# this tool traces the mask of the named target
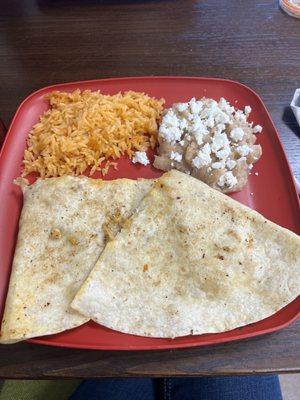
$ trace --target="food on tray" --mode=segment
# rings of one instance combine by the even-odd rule
[[[27,149],[24,154],[24,166],[23,177],[32,172],[36,172],[42,177],[60,176],[70,174],[80,175],[90,166],[90,175],[99,170],[106,174],[110,166],[116,166],[112,160],[117,160],[121,155],[126,154],[131,158],[135,151],[144,151],[150,148],[154,148],[157,142],[157,130],[163,107],[164,100],[158,100],[143,93],[131,91],[114,95],[104,95],[97,91],[84,91],[76,90],[71,93],[60,92],[56,91],[46,96],[50,103],[50,109],[42,115],[39,122],[32,128],[27,141]]]
[[[200,100],[193,98],[187,103],[176,103],[169,109],[165,110],[159,129],[159,139],[158,155],[155,159],[154,166],[164,171],[175,169],[191,175],[203,181],[212,187],[224,193],[234,192],[242,189],[247,182],[248,172],[261,156],[262,150],[260,145],[255,145],[256,138],[255,134],[261,132],[262,127],[248,122],[248,118],[252,107],[246,106],[244,111],[234,108],[222,97],[219,102],[205,97]]]
[[[68,176],[64,177],[39,180],[32,185],[24,188],[24,203],[19,225],[19,231],[0,336],[0,342],[13,342],[32,337],[60,332],[83,324],[88,318],[69,308],[70,303],[97,260],[107,241],[117,233],[124,220],[130,216],[152,184],[153,180],[140,180],[136,181],[125,179],[110,181],[95,180],[84,177],[79,178]]]
[[[192,99],[187,103],[177,103],[163,113],[163,101],[132,91],[109,96],[96,92],[76,90],[72,93],[54,92],[47,96],[50,106],[30,132],[24,157],[23,177],[35,171],[43,178],[53,176],[62,177],[39,180],[30,186],[19,181],[24,193],[24,203],[19,225],[19,232],[0,335],[0,343],[9,343],[33,337],[57,333],[80,325],[91,319],[105,326],[122,332],[144,336],[173,338],[179,336],[227,331],[268,317],[296,298],[300,291],[300,240],[297,235],[267,220],[259,214],[222,194],[241,190],[247,182],[249,171],[262,155],[261,145],[256,145],[256,134],[262,131],[262,127],[249,122],[250,106],[240,111],[222,98],[217,102],[211,98]],[[153,166],[168,172],[156,181],[122,179],[111,181],[94,180],[84,177],[61,176],[100,171],[105,174],[123,154],[129,156],[134,164],[148,165],[147,149],[155,147],[158,141],[160,146]]]
[[[71,307],[84,315],[109,328],[136,335],[172,338],[185,335],[227,331],[268,317],[296,298],[300,291],[300,240],[297,235],[267,220],[263,216],[205,185],[200,181],[180,172],[173,170],[160,178],[144,198],[133,216],[127,221],[115,240],[108,243],[88,278],[75,297]]]
[[[149,160],[147,156],[146,152],[142,152],[138,151],[139,152],[135,152],[134,157],[133,155],[132,161],[134,164],[137,163],[139,163],[146,166],[147,165],[149,164]]]

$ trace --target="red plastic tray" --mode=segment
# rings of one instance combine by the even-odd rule
[[[3,310],[18,229],[18,220],[22,205],[22,198],[19,188],[12,184],[14,178],[20,175],[22,159],[27,135],[32,126],[38,121],[39,117],[49,106],[44,99],[44,95],[54,90],[72,91],[77,88],[96,90],[100,89],[104,94],[113,94],[121,91],[132,90],[145,92],[152,96],[165,98],[167,107],[174,102],[186,101],[193,97],[209,96],[218,100],[222,96],[241,109],[246,105],[252,106],[251,120],[263,126],[263,132],[258,135],[258,141],[263,147],[263,156],[253,169],[247,185],[242,192],[231,195],[237,200],[260,212],[268,219],[299,234],[300,230],[300,216],[299,203],[290,168],[274,125],[264,105],[258,95],[246,86],[233,81],[211,78],[175,77],[140,77],[130,78],[107,79],[60,84],[44,88],[28,96],[19,107],[10,126],[0,157],[0,277],[0,310]],[[29,340],[34,343],[76,348],[121,350],[164,349],[209,345],[243,339],[275,331],[285,327],[300,315],[300,297],[274,315],[259,322],[224,333],[189,336],[173,339],[164,339],[146,338],[120,333],[90,322],[80,327],[58,334]],[[126,159],[121,159],[118,172],[112,169],[105,179],[113,179],[122,177],[133,178],[143,177],[148,178],[158,177],[162,173],[151,167],[135,166]],[[259,172],[258,177],[253,172]]]

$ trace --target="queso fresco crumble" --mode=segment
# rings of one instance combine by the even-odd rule
[[[262,150],[260,145],[255,145],[256,138],[255,134],[262,131],[262,127],[248,122],[248,118],[252,108],[247,105],[243,111],[235,108],[222,97],[218,102],[209,98],[203,98],[199,100],[192,98],[188,103],[176,103],[170,108],[165,110],[159,130],[158,140],[159,140],[158,154],[155,158],[154,167],[166,171],[174,168],[191,175],[205,182],[212,187],[226,193],[237,191],[241,190],[247,182],[248,173],[261,156]]]

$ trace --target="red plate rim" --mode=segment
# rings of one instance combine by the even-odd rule
[[[89,345],[75,344],[72,342],[52,342],[46,339],[35,338],[26,340],[26,342],[36,344],[45,345],[53,347],[72,348],[76,349],[97,350],[122,351],[145,351],[181,349],[186,348],[209,346],[215,346],[238,341],[273,333],[282,329],[288,326],[298,319],[300,315],[300,309],[298,314],[288,321],[280,325],[278,325],[272,328],[262,329],[260,331],[248,333],[242,333],[238,334],[233,337],[219,339],[215,342],[207,341],[203,340],[200,342],[195,341],[190,343],[176,343],[176,339],[167,339],[169,342],[165,344],[154,345],[124,345],[120,343],[116,345]],[[193,337],[204,337],[208,334],[203,334],[201,335],[196,335]],[[241,328],[236,328],[235,330],[239,330]],[[215,333],[214,335],[219,335],[219,333]],[[254,325],[257,323],[249,324],[250,325]],[[150,339],[156,340],[156,338],[152,338]],[[124,333],[127,337],[129,335]],[[249,325],[245,325],[242,328]]]

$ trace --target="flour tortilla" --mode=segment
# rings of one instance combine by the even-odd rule
[[[268,317],[296,298],[300,291],[300,240],[297,235],[267,220],[261,215],[209,187],[200,181],[174,170],[160,178],[141,203],[137,211],[112,242],[107,245],[91,273],[72,303],[72,307],[93,320],[109,328],[135,335],[173,338],[179,336],[227,331]]]
[[[6,343],[17,341],[37,336],[52,334],[82,325],[88,318],[69,308],[71,301],[97,260],[107,241],[117,233],[124,219],[130,216],[152,184],[152,180],[141,180],[137,181],[124,179],[109,181],[96,180],[83,177],[64,176],[64,177],[39,180],[34,184],[24,189],[24,203],[19,225],[19,232],[1,330],[0,341]]]

